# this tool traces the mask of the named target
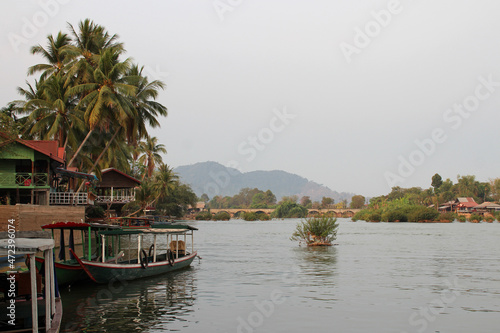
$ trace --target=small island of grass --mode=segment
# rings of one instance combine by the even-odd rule
[[[293,241],[305,242],[309,246],[331,246],[333,241],[336,239],[338,225],[337,218],[325,216],[320,217],[314,217],[308,218],[297,225],[295,230],[290,239]]]

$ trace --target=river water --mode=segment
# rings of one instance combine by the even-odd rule
[[[310,332],[433,332],[445,333],[498,332],[500,327],[500,223],[378,223],[352,222],[348,219],[341,219],[335,247],[325,248],[307,248],[289,240],[299,219],[247,223],[238,219],[227,222],[188,222],[199,229],[195,235],[195,244],[202,259],[195,259],[191,268],[168,275],[109,285],[82,284],[62,289],[64,312],[62,332]]]

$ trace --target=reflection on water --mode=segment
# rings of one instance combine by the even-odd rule
[[[192,267],[184,270],[163,276],[147,278],[135,281],[117,281],[112,284],[104,285],[87,284],[63,290],[62,294],[64,306],[64,319],[61,332],[114,332],[118,331],[127,332],[147,330],[153,326],[158,325],[169,327],[169,323],[180,320],[191,312],[196,299],[196,280]]]
[[[236,221],[222,222],[191,222],[199,231],[195,236],[195,243],[202,260],[193,262],[191,268],[173,274],[109,286],[83,285],[63,291],[64,316],[63,331],[94,332],[288,332],[319,331],[387,333],[438,332],[445,333],[496,332],[500,324],[500,241],[500,223],[473,224],[465,223],[431,224],[401,223],[353,223],[346,219],[339,219],[338,245],[330,247],[300,247],[289,239],[299,220],[255,222]]]
[[[311,283],[328,283],[334,281],[328,278],[334,276],[336,270],[337,254],[337,249],[333,246],[327,247],[321,246],[323,247],[301,247],[293,248],[292,250],[295,257],[295,263],[300,270],[305,279]]]

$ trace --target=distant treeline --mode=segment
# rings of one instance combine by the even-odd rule
[[[419,187],[405,188],[397,187],[393,187],[389,194],[372,198],[366,208],[354,215],[353,220],[363,220],[375,222],[382,221],[393,222],[397,221],[401,222],[440,221],[452,221],[456,219],[465,221],[465,217],[460,217],[452,212],[446,212],[440,213],[437,208],[444,203],[454,200],[459,197],[472,197],[478,203],[482,203],[486,201],[497,202],[500,200],[500,177],[487,182],[482,182],[476,181],[475,176],[471,175],[457,177],[457,183],[454,184],[450,179],[443,180],[439,174],[435,174],[432,178],[431,187],[425,190]],[[493,220],[493,217],[482,217],[475,214],[469,218],[472,221]]]

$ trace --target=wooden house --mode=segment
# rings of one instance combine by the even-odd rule
[[[12,139],[0,132],[0,203],[4,205],[24,204],[45,205],[82,205],[93,204],[89,201],[87,193],[74,193],[71,184],[75,184],[77,178],[83,178],[89,180],[96,180],[95,176],[71,170],[65,170],[64,148],[60,148],[57,141],[45,140],[24,140],[16,138]]]
[[[52,186],[52,182],[55,176],[57,168],[64,166],[64,150],[58,148],[57,141],[36,141],[16,139],[9,139],[2,134],[0,146],[0,199],[4,205],[17,203],[47,205],[49,202],[49,196]]]
[[[117,169],[113,168],[109,168],[101,170],[101,181],[97,183],[96,187],[97,193],[96,204],[105,205],[107,206],[107,210],[109,211],[112,205],[115,205],[115,209],[120,210],[126,204],[135,200],[135,188],[139,186],[142,182],[132,177]]]
[[[455,201],[454,206],[455,212],[460,213],[470,213],[473,209],[474,207],[478,206],[478,205],[472,197],[458,197]]]

